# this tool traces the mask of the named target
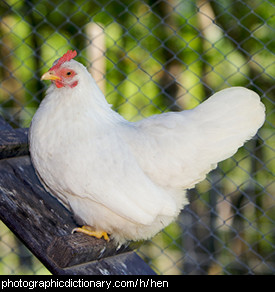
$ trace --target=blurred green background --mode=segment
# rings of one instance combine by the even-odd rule
[[[69,49],[76,49],[79,55],[76,59],[87,66],[114,109],[131,122],[154,114],[193,108],[216,91],[231,86],[244,86],[257,92],[266,106],[267,120],[256,137],[248,143],[232,158],[220,163],[218,169],[212,172],[205,181],[189,192],[190,203],[181,214],[178,220],[140,248],[138,252],[158,274],[271,274],[275,272],[275,224],[274,151],[275,147],[274,130],[274,107],[275,45],[274,20],[275,10],[274,3],[266,0],[240,1],[232,0],[194,1],[190,0],[140,1],[83,1],[56,1],[52,0],[30,1],[0,1],[0,80],[0,113],[13,127],[29,127],[32,117],[44,95],[47,85],[40,81],[41,75],[51,67],[52,63]],[[48,273],[45,269],[2,224],[0,230],[0,274]]]

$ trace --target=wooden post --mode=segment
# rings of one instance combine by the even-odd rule
[[[105,51],[106,51],[104,31],[102,27],[95,23],[91,23],[86,26],[86,31],[89,42],[87,49],[87,57],[90,62],[90,66],[88,66],[88,70],[92,75],[100,89],[105,95],[105,88],[106,84],[105,77],[106,72]]]

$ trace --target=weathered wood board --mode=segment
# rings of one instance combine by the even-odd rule
[[[83,275],[92,274],[98,275],[103,274],[128,274],[132,275],[139,274],[144,274],[148,275],[155,274],[147,264],[133,251],[127,246],[123,246],[118,248],[114,241],[107,242],[103,239],[98,239],[79,233],[71,234],[72,229],[77,226],[75,221],[71,212],[64,207],[58,200],[47,193],[39,181],[32,166],[28,151],[27,129],[20,129],[14,130],[2,120],[0,120],[0,218],[24,243],[53,274],[79,274]]]

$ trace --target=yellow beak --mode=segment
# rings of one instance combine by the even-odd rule
[[[54,73],[50,71],[49,71],[45,73],[44,73],[41,78],[41,80],[60,80],[62,79],[58,76],[54,75]]]

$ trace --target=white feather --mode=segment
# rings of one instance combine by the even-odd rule
[[[186,189],[191,188],[197,183],[205,178],[205,176],[210,170],[215,168],[217,163],[232,156],[245,142],[253,137],[264,122],[265,114],[265,109],[258,95],[253,91],[240,87],[234,87],[218,92],[194,109],[188,111],[174,112],[153,116],[137,123],[141,138],[137,139],[140,143],[131,144],[129,139],[129,143],[135,150],[136,156],[144,171],[159,185]]]
[[[244,142],[253,137],[264,122],[264,107],[256,93],[240,87],[226,89],[214,95],[195,109],[178,113],[169,113],[153,116],[136,123],[130,123],[112,110],[94,81],[82,64],[72,60],[62,65],[76,71],[79,82],[75,88],[57,88],[52,84],[33,119],[30,129],[30,150],[33,163],[39,177],[46,188],[76,214],[85,223],[97,229],[106,231],[111,234],[119,241],[145,239],[151,237],[172,221],[187,202],[184,190],[190,188],[203,179],[208,172],[215,167],[218,162],[232,156]]]

